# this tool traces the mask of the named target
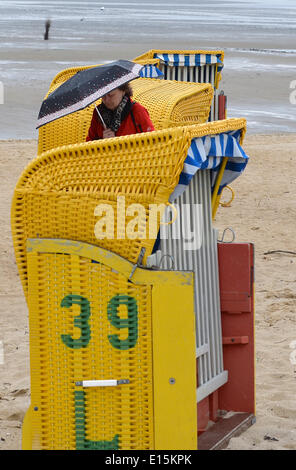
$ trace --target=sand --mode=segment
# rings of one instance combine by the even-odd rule
[[[219,209],[215,224],[221,233],[227,226],[234,229],[237,241],[255,243],[256,305],[256,423],[238,437],[232,438],[226,450],[242,449],[251,450],[296,450],[296,431],[295,427],[296,411],[296,365],[290,362],[292,352],[291,343],[296,340],[296,284],[295,207],[296,187],[295,182],[296,134],[291,134],[277,135],[247,135],[244,147],[251,159],[243,175],[231,185],[235,192],[235,198],[230,207]],[[0,325],[0,365],[0,450],[20,449],[22,420],[30,401],[28,313],[14,258],[10,229],[10,206],[14,187],[24,167],[36,154],[37,144],[35,140],[0,141],[0,164],[2,179],[0,209],[0,221],[2,232],[0,243],[1,264],[0,283],[1,306]],[[1,357],[1,344],[4,351],[4,362]],[[295,252],[290,254],[285,251]]]

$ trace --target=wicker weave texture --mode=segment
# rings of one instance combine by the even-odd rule
[[[58,238],[82,241],[103,247],[133,262],[137,261],[142,247],[146,249],[146,257],[151,254],[155,239],[146,238],[150,204],[166,204],[178,181],[192,138],[222,133],[231,130],[241,129],[243,138],[246,124],[245,119],[228,119],[228,120],[170,129],[67,146],[54,149],[41,155],[31,162],[20,177],[14,192],[11,215],[12,232],[17,264],[25,292],[27,292],[27,275],[26,242],[27,238]],[[120,239],[117,235],[118,196],[124,196],[126,205],[141,203],[145,208],[145,221],[141,237]],[[96,239],[94,229],[98,219],[94,214],[98,204],[109,203],[114,210],[114,239]],[[122,232],[133,217],[127,217]]]
[[[213,90],[210,84],[202,84],[188,83],[173,81],[166,81],[155,79],[137,79],[132,82],[134,93],[134,99],[144,105],[147,109],[154,125],[157,130],[180,125],[200,123],[206,122],[208,118],[213,94]],[[42,153],[58,146],[84,142],[89,128],[95,104],[100,104],[100,99],[97,102],[80,111],[71,114],[43,126],[39,129],[38,150],[38,154]],[[52,92],[65,81],[79,71],[90,67],[78,67],[64,70],[58,74],[52,82],[48,93]]]
[[[204,123],[208,120],[213,94],[213,87],[209,84],[202,84],[183,82],[179,82],[172,80],[146,79],[138,79],[133,82],[134,98],[146,107],[149,112],[156,129],[163,129],[176,126]]]
[[[78,255],[28,252],[29,272],[29,293],[28,300],[30,316],[31,392],[33,449],[53,450],[129,449],[153,449],[153,420],[151,309],[151,286],[130,284],[123,275],[116,273],[109,267]],[[130,380],[130,384],[110,387],[83,388],[79,383],[84,380]]]

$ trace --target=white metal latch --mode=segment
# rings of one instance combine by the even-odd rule
[[[125,384],[129,384],[131,382],[127,379],[116,380],[110,379],[112,380],[87,380],[79,381],[75,383],[76,386],[89,387],[105,387],[116,386]]]

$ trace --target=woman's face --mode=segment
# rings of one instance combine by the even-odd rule
[[[104,96],[102,99],[102,101],[107,108],[111,110],[112,110],[116,109],[121,102],[125,92],[117,88]]]

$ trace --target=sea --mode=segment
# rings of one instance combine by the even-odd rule
[[[25,139],[38,138],[36,122],[41,103],[53,78],[62,70],[71,66],[97,64],[121,58],[131,59],[151,49],[216,49],[225,51],[224,66],[220,87],[227,96],[227,117],[246,117],[249,133],[277,133],[296,132],[296,0],[230,0],[226,1],[212,0],[128,0],[105,1],[91,0],[80,1],[70,0],[0,0],[0,139]],[[45,21],[50,20],[49,40],[44,40]]]

